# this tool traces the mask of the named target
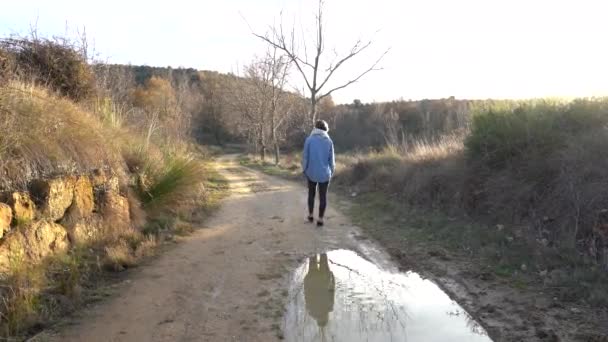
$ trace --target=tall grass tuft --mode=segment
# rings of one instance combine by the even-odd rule
[[[0,319],[1,336],[14,336],[23,331],[24,328],[32,325],[37,318],[40,305],[40,291],[47,286],[47,280],[44,270],[40,268],[20,263],[16,263],[14,267],[3,282],[3,287],[1,288]]]
[[[201,185],[205,178],[205,169],[203,164],[192,156],[175,155],[170,157],[166,160],[165,165],[156,174],[152,176],[147,185],[141,189],[142,200],[144,207],[148,209],[155,208],[161,208],[170,209],[178,207],[181,201],[189,198],[195,192],[200,191]]]
[[[123,127],[126,123],[126,118],[128,114],[128,111],[124,105],[120,105],[115,103],[109,98],[105,98],[101,99],[97,98],[93,103],[93,112],[99,116],[103,124],[110,127],[114,129],[119,129]]]

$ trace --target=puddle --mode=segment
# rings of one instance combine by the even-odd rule
[[[294,273],[289,294],[289,301],[284,322],[285,340],[290,341],[370,341],[407,341],[418,342],[461,341],[470,342],[491,341],[484,329],[467,314],[457,303],[453,301],[436,285],[431,281],[422,279],[417,273],[393,273],[385,271],[351,251],[345,250],[337,250],[309,258]]]

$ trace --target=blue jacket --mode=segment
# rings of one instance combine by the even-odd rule
[[[326,131],[315,128],[305,142],[302,158],[302,170],[310,181],[322,183],[329,182],[335,170],[335,160],[333,143]]]

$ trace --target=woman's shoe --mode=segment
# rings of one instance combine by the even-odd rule
[[[309,223],[313,223],[314,219],[315,218],[311,215],[310,214],[307,218],[307,219]]]
[[[317,222],[317,226],[320,227],[324,226],[324,222],[323,219],[318,219]]]

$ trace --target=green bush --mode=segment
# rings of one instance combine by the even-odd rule
[[[470,160],[478,162],[493,169],[500,169],[514,164],[523,159],[541,158],[565,147],[568,137],[605,125],[608,121],[608,99],[585,99],[567,103],[561,103],[553,101],[521,102],[513,108],[506,106],[491,108],[473,115],[470,134],[465,143]]]
[[[144,189],[140,189],[142,201],[146,209],[166,209],[170,210],[175,209],[183,202],[187,199],[191,198],[194,193],[201,190],[200,187],[205,178],[205,169],[203,164],[198,160],[192,157],[178,155],[170,157],[166,160],[163,168],[157,174],[152,176],[148,184],[146,184]]]

